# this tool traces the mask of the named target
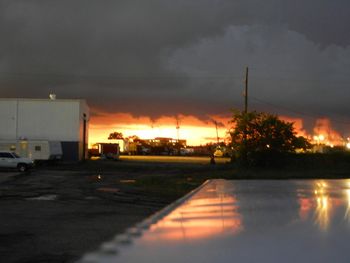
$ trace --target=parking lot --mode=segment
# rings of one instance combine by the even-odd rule
[[[96,249],[102,242],[107,240],[162,208],[199,184],[192,181],[191,175],[196,176],[212,169],[208,159],[192,159],[182,162],[161,158],[161,160],[128,157],[117,162],[108,160],[92,161],[82,164],[78,164],[36,167],[33,171],[26,173],[20,173],[15,170],[0,170],[0,262],[73,262],[86,252]],[[215,169],[222,166],[216,165]]]
[[[19,175],[19,173],[15,171],[9,170],[0,170],[0,184],[9,180],[14,177]]]
[[[126,183],[122,183],[124,178],[127,183],[134,176],[117,173],[110,173],[98,174],[94,172],[60,171],[40,169],[24,174],[11,171],[0,171],[0,262],[72,262],[85,252],[96,248],[101,242],[109,239],[117,233],[132,225],[158,210],[172,200],[161,200],[153,196],[148,196],[135,190]]]

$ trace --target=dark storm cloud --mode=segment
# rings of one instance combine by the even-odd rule
[[[321,48],[301,34],[282,27],[264,26],[233,26],[228,28],[223,36],[204,40],[200,43],[187,48],[178,49],[169,60],[169,67],[179,71],[184,70],[193,76],[192,81],[193,91],[197,92],[197,96],[203,99],[209,98],[213,101],[221,96],[222,105],[228,106],[234,101],[237,105],[242,99],[244,69],[246,65],[250,65],[249,83],[252,102],[274,102],[280,105],[304,111],[314,110],[322,115],[331,112],[345,115],[348,111],[348,101],[349,97],[347,93],[350,82],[349,71],[350,49],[332,45],[325,48]],[[206,93],[199,93],[204,86],[208,87]],[[206,78],[207,75],[214,76],[214,79]],[[205,97],[208,93],[211,97]]]
[[[331,108],[335,113],[343,114],[349,110],[344,94],[349,83],[349,51],[350,37],[348,33],[350,2],[343,0],[332,1],[324,0],[296,2],[289,0],[246,1],[216,0],[200,0],[100,1],[79,0],[61,1],[0,1],[0,97],[45,97],[51,92],[56,92],[59,98],[86,98],[90,105],[109,111],[126,111],[136,114],[158,115],[183,113],[192,114],[220,113],[235,105],[240,106],[243,70],[246,65],[252,66],[252,85],[260,87],[255,93],[257,97],[272,102],[305,109],[310,107],[320,114]]]

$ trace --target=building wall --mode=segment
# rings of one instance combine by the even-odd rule
[[[68,142],[64,141],[66,142],[61,142],[62,147],[62,151],[63,155],[62,157],[63,161],[66,161],[73,162],[81,160],[81,157],[79,153],[80,151],[79,142]]]
[[[62,141],[77,141],[80,139],[78,134],[79,126],[79,101],[56,101],[20,101],[18,109],[18,137],[21,138],[40,139]]]
[[[0,100],[0,124],[1,122],[0,129],[0,139],[6,140],[10,140],[15,139],[16,133],[16,127],[17,119],[16,121],[17,111],[17,101],[13,100],[10,101],[6,100]]]
[[[85,143],[88,144],[88,134],[89,112],[89,108],[84,100],[68,100],[22,99],[0,99],[0,140],[17,140],[21,139],[34,140],[44,140],[65,142],[68,146],[70,141],[75,144],[72,146],[62,147],[68,150],[63,150],[63,155],[69,156],[72,155],[77,155],[77,159],[81,159],[83,151],[83,127],[84,119],[83,114],[86,113],[86,139]],[[77,150],[70,151],[74,148]],[[87,145],[86,150],[87,153]]]

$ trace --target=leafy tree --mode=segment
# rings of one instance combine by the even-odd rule
[[[280,164],[286,154],[295,152],[296,149],[301,148],[306,149],[310,147],[310,145],[305,137],[297,137],[292,123],[282,121],[277,116],[266,113],[262,113],[254,111],[246,113],[238,111],[234,111],[232,122],[233,126],[230,130],[231,141],[231,145],[235,153],[235,156],[240,163],[251,166],[261,165],[263,166]]]
[[[127,137],[129,141],[131,141],[135,142],[140,141],[140,138],[136,135],[131,135],[133,136],[129,136]]]
[[[108,140],[117,139],[123,139],[123,134],[119,132],[112,132],[114,133],[110,133],[108,137]]]
[[[306,138],[302,136],[299,136],[294,139],[294,143],[293,143],[296,149],[301,149],[305,151],[311,148],[312,146],[312,145],[307,138]]]

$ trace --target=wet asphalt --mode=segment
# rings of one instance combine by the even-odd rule
[[[0,170],[0,262],[14,263],[45,262],[73,262],[86,252],[96,249],[101,243],[112,238],[119,233],[160,209],[170,202],[170,200],[160,200],[159,198],[142,193],[132,187],[127,183],[120,183],[123,179],[132,183],[133,175],[124,171],[119,172],[113,171],[106,172],[102,174],[96,171],[75,169],[66,169],[62,170],[48,169],[44,167],[25,173],[9,170]]]

